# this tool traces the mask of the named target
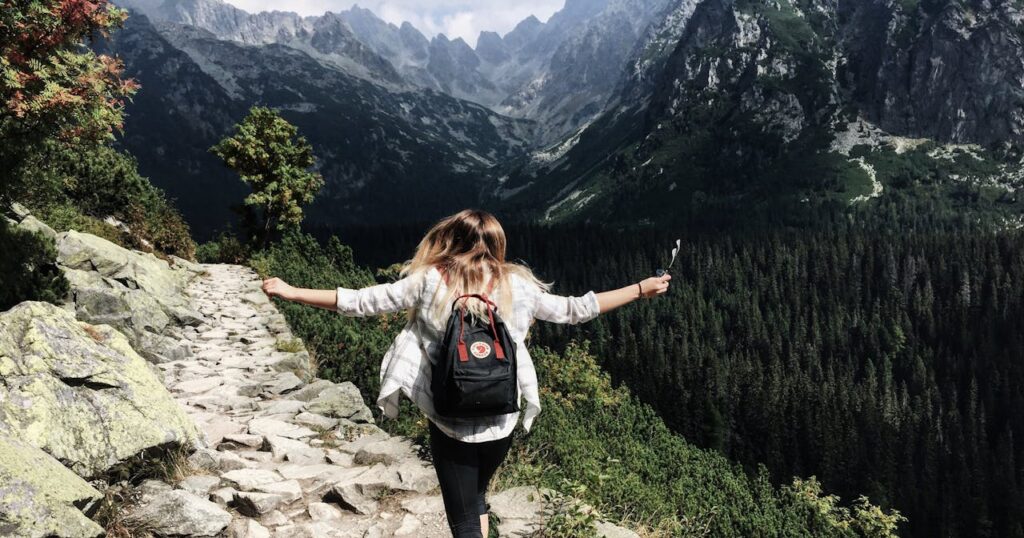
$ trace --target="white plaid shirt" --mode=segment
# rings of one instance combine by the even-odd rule
[[[520,412],[477,418],[450,418],[437,415],[433,407],[431,387],[431,365],[435,358],[447,319],[431,319],[433,297],[445,297],[447,290],[439,270],[432,268],[409,275],[395,282],[376,285],[360,289],[337,288],[337,308],[339,313],[351,316],[368,316],[416,308],[416,314],[399,333],[383,358],[380,375],[381,386],[377,404],[387,418],[398,417],[399,390],[413,401],[429,419],[435,422],[441,431],[454,438],[467,442],[482,442],[504,438],[512,433]],[[534,284],[512,273],[509,277],[513,307],[512,315],[499,311],[516,345],[518,392],[517,396],[523,415],[523,427],[528,432],[534,419],[541,409],[535,367],[524,342],[531,322],[536,319],[558,323],[581,323],[597,317],[600,311],[596,295],[592,290],[580,297],[566,297],[546,293]]]

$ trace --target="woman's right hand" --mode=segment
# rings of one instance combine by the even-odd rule
[[[666,293],[669,288],[669,280],[671,280],[671,276],[668,272],[663,275],[655,277],[650,277],[640,282],[640,284],[642,291],[642,297],[647,298],[651,298]]]
[[[262,291],[270,297],[278,297],[285,300],[292,300],[294,296],[294,288],[281,279],[276,277],[263,280]]]

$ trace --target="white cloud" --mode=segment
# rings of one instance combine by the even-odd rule
[[[291,0],[284,2],[269,0],[225,0],[231,4],[250,12],[271,11],[293,11],[303,15],[319,15],[327,11],[343,11],[357,4],[372,11],[383,20],[399,25],[406,20],[430,38],[442,32],[451,39],[460,37],[474,47],[480,31],[494,31],[502,35],[513,29],[521,21],[532,14],[544,22],[556,11],[562,7],[564,0],[475,0],[365,0],[358,2],[347,0]]]

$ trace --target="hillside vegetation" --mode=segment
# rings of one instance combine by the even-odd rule
[[[586,343],[574,343],[559,349],[534,348],[543,393],[543,409],[533,431],[524,436],[519,428],[512,455],[499,474],[503,485],[537,483],[575,494],[605,513],[658,536],[893,536],[900,518],[896,513],[884,512],[862,500],[850,507],[823,493],[816,480],[788,479],[783,487],[774,486],[764,468],[748,473],[715,452],[698,448],[670,430],[650,405],[642,403],[624,387],[614,388]],[[404,324],[404,314],[370,318],[349,318],[295,304],[281,303],[280,307],[294,330],[315,351],[321,377],[354,380],[368,399],[375,399],[379,386],[379,362],[395,334]],[[333,238],[323,247],[309,236],[293,234],[253,257],[251,264],[261,272],[277,276],[302,287],[359,287],[375,283],[374,275],[354,262],[351,250]],[[418,411],[405,399],[399,420],[382,422],[384,428],[423,440],[427,430]],[[395,277],[394,267],[377,273],[382,280]]]

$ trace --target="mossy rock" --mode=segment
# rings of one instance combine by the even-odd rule
[[[52,455],[82,477],[95,477],[118,462],[151,447],[173,444],[198,443],[199,435],[194,424],[154,374],[145,360],[134,351],[123,334],[107,326],[96,326],[77,321],[73,313],[48,303],[25,302],[0,315],[0,395],[0,413],[4,413],[14,435]]]
[[[87,517],[83,510],[89,512],[102,495],[85,481],[42,450],[0,431],[0,536],[35,537],[94,537],[103,535],[103,529]]]

